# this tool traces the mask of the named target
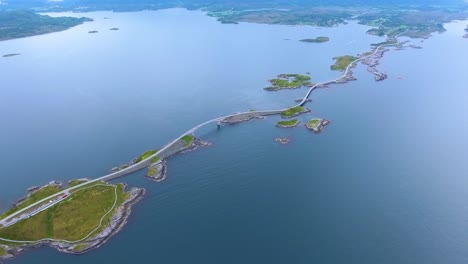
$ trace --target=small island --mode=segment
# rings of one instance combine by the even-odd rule
[[[359,58],[350,55],[346,55],[344,56],[340,56],[333,58],[335,60],[335,64],[331,66],[330,65],[331,70],[338,70],[342,71],[346,69],[352,62],[358,59]]]
[[[270,91],[277,91],[283,89],[295,89],[304,86],[310,87],[314,85],[311,81],[311,77],[306,75],[296,74],[278,74],[277,78],[269,80],[271,86],[264,88],[265,90]]]
[[[21,54],[19,53],[12,53],[10,54],[6,54],[1,57],[7,58],[10,57],[18,56]]]
[[[300,122],[296,119],[291,119],[293,120],[281,121],[277,122],[276,125],[278,127],[287,128],[291,128],[297,126]]]
[[[326,125],[327,126],[330,122],[330,121],[323,119],[317,118],[313,118],[306,124],[306,128],[314,132],[315,133],[320,133]]]
[[[112,27],[114,28],[110,28],[109,30],[114,31],[120,30],[118,29],[120,28]]]
[[[100,32],[98,31],[94,30],[92,31],[88,31],[89,34],[94,34]]]
[[[329,37],[321,36],[319,37],[318,37],[311,39],[303,39],[299,40],[302,42],[315,43],[321,43],[328,42],[330,40]]]
[[[300,114],[310,112],[310,110],[302,106],[296,106],[283,111],[280,113],[283,118],[288,118],[300,115]]]
[[[8,240],[0,240],[0,258],[12,258],[26,248],[48,245],[62,252],[74,254],[81,254],[96,248],[104,243],[124,226],[130,213],[132,205],[139,201],[144,194],[145,190],[141,188],[132,188],[127,191],[125,184],[111,184],[99,181],[86,184],[87,179],[77,179],[69,182],[68,187],[85,184],[68,192],[63,192],[62,184],[54,181],[41,187],[31,187],[27,196],[21,199],[8,211],[0,215],[0,219],[6,219],[6,226],[0,226],[0,238]],[[22,220],[8,219],[10,215],[56,193],[54,198],[26,211],[20,216]],[[8,225],[11,221],[16,221],[13,225]]]
[[[279,143],[284,145],[290,143],[291,141],[290,139],[286,138],[276,138],[275,141]]]

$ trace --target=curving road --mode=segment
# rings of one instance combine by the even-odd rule
[[[175,139],[171,141],[166,145],[155,153],[147,158],[126,168],[80,184],[63,190],[58,193],[45,198],[25,208],[20,210],[1,220],[0,221],[0,228],[14,224],[20,220],[24,219],[24,215],[27,215],[29,210],[57,196],[62,195],[91,183],[102,181],[107,181],[118,177],[122,177],[145,167],[148,165],[153,157],[159,156],[185,136],[196,132],[200,128],[211,123],[222,121],[228,118],[245,115],[256,116],[279,114],[283,111],[289,108],[284,109],[275,110],[253,111],[245,112],[214,118],[198,125],[192,128]],[[402,34],[406,33],[408,31],[405,31],[394,36],[396,43],[392,44],[386,44],[376,47],[373,53],[355,60],[348,65],[342,75],[338,78],[328,81],[317,83],[309,89],[301,101],[295,106],[303,106],[306,102],[312,92],[321,85],[336,83],[347,76],[351,68],[358,62],[368,57],[374,56],[382,47],[399,45],[400,43],[398,37]]]

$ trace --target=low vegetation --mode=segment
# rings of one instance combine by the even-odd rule
[[[398,43],[394,40],[386,40],[388,41],[378,42],[380,43],[375,43],[371,44],[371,46],[376,47],[384,45],[386,46],[389,45],[394,45]]]
[[[157,156],[156,156],[151,159],[151,163],[156,163],[161,159]]]
[[[280,74],[274,79],[269,80],[271,86],[264,88],[266,90],[271,91],[275,91],[283,89],[294,89],[298,88],[302,86],[310,86],[314,85],[310,82],[311,78],[310,76],[297,74]]]
[[[309,122],[308,120],[307,127],[310,128],[315,128],[321,123],[321,119],[315,118],[313,120],[312,118]]]
[[[19,203],[16,207],[12,208],[9,210],[0,215],[0,219],[2,219],[13,213],[14,213],[30,205],[43,199],[60,191],[57,185],[49,185],[36,191],[29,195],[30,196],[23,201]]]
[[[156,150],[150,150],[146,151],[141,155],[139,157],[135,159],[135,163],[138,163],[148,158],[152,155],[156,153],[158,150],[154,149]]]
[[[345,70],[351,63],[357,59],[359,59],[355,57],[350,55],[347,55],[343,56],[339,56],[334,58],[335,62],[335,64],[330,67],[333,70]]]
[[[147,174],[148,176],[152,176],[156,175],[157,171],[157,170],[154,166],[150,166],[148,169],[148,173]]]
[[[190,134],[188,135],[186,135],[182,137],[182,139],[184,142],[184,147],[186,147],[190,146],[194,138],[194,136]]]
[[[0,257],[5,255],[6,253],[6,251],[4,247],[0,246]]]
[[[300,40],[301,42],[318,43],[328,42],[330,40],[329,37],[321,36],[319,37],[318,37],[311,39],[304,39]]]
[[[281,116],[287,118],[285,117],[290,117],[295,116],[305,111],[305,108],[301,106],[295,106],[297,107],[293,107],[281,112]]]
[[[69,198],[58,204],[53,206],[42,212],[8,227],[0,229],[0,237],[15,240],[38,240],[46,238],[61,239],[73,241],[82,239],[98,226],[101,219],[112,207],[116,198],[114,189],[114,185],[100,183],[90,187],[89,186],[83,187],[71,194]],[[119,184],[115,188],[117,188],[117,203],[116,207],[123,203],[126,197],[123,185]],[[112,212],[103,219],[102,228],[109,223]]]
[[[291,119],[293,120],[278,121],[276,125],[282,127],[291,127],[295,126],[300,122],[296,119]]]
[[[82,244],[78,244],[80,245],[75,245],[77,246],[73,247],[73,251],[77,252],[82,250],[87,245]]]

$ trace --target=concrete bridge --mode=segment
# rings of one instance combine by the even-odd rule
[[[150,165],[152,158],[157,156],[162,159],[163,159],[175,153],[177,144],[183,144],[182,137],[193,134],[200,128],[213,123],[217,124],[219,123],[236,117],[241,120],[245,120],[260,116],[275,115],[279,114],[283,111],[287,110],[288,108],[284,109],[275,110],[253,111],[245,112],[214,118],[198,125],[190,129],[175,139],[171,141],[166,145],[155,153],[147,158],[126,168],[120,170],[66,189],[65,189],[58,193],[45,198],[27,207],[16,212],[0,221],[0,228],[2,228],[13,224],[28,217],[28,213],[31,209],[57,197],[69,193],[74,190],[82,187],[88,184],[101,181],[106,181],[125,176],[137,171],[145,168]],[[311,93],[318,87],[322,85],[337,83],[348,76],[351,68],[358,62],[367,57],[374,56],[383,46],[392,46],[396,44],[388,44],[376,47],[373,53],[351,62],[340,77],[329,81],[318,83],[309,88],[309,89],[301,101],[296,106],[304,106]],[[400,44],[398,36],[406,32],[406,31],[399,34],[394,37],[397,43]]]

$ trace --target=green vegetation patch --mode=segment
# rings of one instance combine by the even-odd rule
[[[320,124],[321,120],[322,119],[315,118],[313,120],[312,118],[309,122],[308,120],[307,126],[311,128],[315,128],[316,127]]]
[[[269,80],[271,86],[264,88],[266,90],[271,91],[275,91],[283,89],[294,89],[298,88],[302,86],[310,86],[314,85],[310,82],[311,78],[310,76],[297,74],[280,74],[274,79]]]
[[[297,107],[293,107],[281,112],[281,116],[284,117],[290,117],[295,116],[303,112],[304,112],[305,108],[301,106],[295,106]]]
[[[156,163],[161,159],[157,156],[156,156],[151,159],[151,163]]]
[[[115,199],[115,193],[113,185],[107,184],[95,185],[91,187],[84,187],[72,193],[69,198],[58,204],[53,206],[42,212],[8,227],[0,229],[0,237],[15,240],[30,240],[32,241],[47,238],[61,239],[73,241],[82,239],[98,226],[101,219],[113,206]],[[115,208],[122,204],[126,197],[123,185],[119,184],[117,187],[117,203]],[[112,213],[109,213],[103,220],[103,225],[98,232],[108,224]]]
[[[278,121],[276,125],[278,126],[287,127],[291,127],[295,126],[300,122],[296,119],[291,119],[293,120]]]
[[[378,42],[380,43],[374,43],[370,45],[374,47],[383,46],[394,45],[398,43],[394,40],[386,40],[388,41]]]
[[[69,186],[67,187],[72,187],[86,182],[85,180],[73,180],[69,182]]]
[[[358,59],[358,58],[355,57],[350,55],[346,55],[344,56],[339,56],[334,58],[335,62],[335,64],[330,67],[333,70],[344,70],[354,61]]]
[[[141,155],[137,158],[136,157],[135,163],[138,163],[148,158],[152,155],[156,153],[158,150],[154,149],[156,150],[150,150],[146,151]]]
[[[73,251],[77,252],[82,250],[87,246],[84,244],[81,244],[77,245],[73,247]]]
[[[6,251],[4,247],[0,246],[0,257],[6,255]]]
[[[328,42],[330,40],[329,37],[321,36],[319,37],[318,37],[311,39],[302,39],[299,41],[303,42],[314,43],[319,43]]]
[[[185,143],[184,142],[184,147],[188,147],[192,142],[194,138],[194,136],[190,134],[188,135],[186,135],[182,137],[182,139]]]
[[[155,167],[154,166],[150,166],[148,169],[148,173],[147,174],[148,176],[152,176],[156,175],[157,171]]]
[[[13,213],[14,213],[26,207],[47,197],[56,193],[60,192],[60,189],[55,185],[49,185],[36,191],[29,195],[29,197],[27,198],[15,207],[7,211],[0,215],[0,219],[2,219]]]

